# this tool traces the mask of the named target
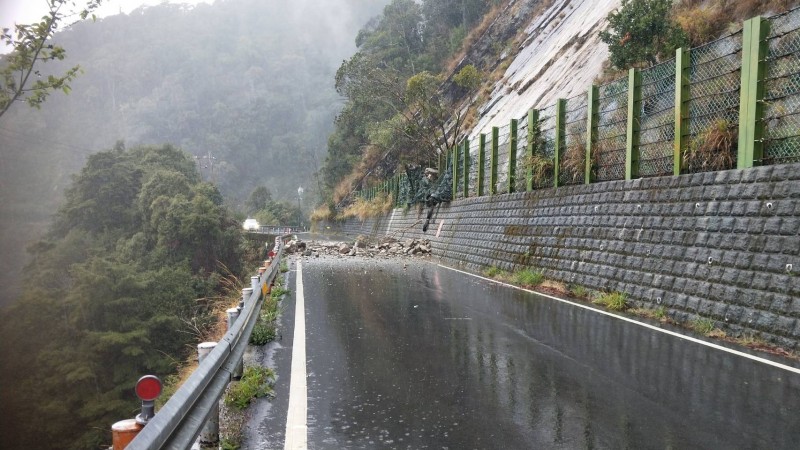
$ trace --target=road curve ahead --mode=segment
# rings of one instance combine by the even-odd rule
[[[473,449],[691,448],[695,449],[746,448],[796,449],[800,438],[800,375],[795,371],[769,365],[545,297],[506,287],[429,263],[354,258],[346,259],[324,257],[303,259],[301,266],[304,298],[307,409],[306,424],[286,423],[286,412],[273,411],[288,402],[277,398],[271,414],[262,414],[253,428],[270,435],[253,448],[284,448],[284,430],[302,429],[310,449],[380,448],[415,449]],[[282,330],[284,351],[293,351],[292,326],[297,291],[292,283],[292,296],[283,307],[290,312]],[[278,395],[288,395],[288,375],[278,380]],[[286,357],[279,364],[288,368]]]

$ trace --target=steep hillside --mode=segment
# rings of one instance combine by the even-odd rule
[[[469,135],[473,136],[490,131],[491,127],[505,125],[513,118],[520,118],[532,107],[542,108],[551,104],[558,98],[567,98],[585,91],[600,72],[607,57],[607,47],[599,41],[599,32],[607,26],[606,15],[620,5],[620,0],[555,0],[538,5],[540,13],[531,15],[529,22],[523,25],[524,31],[513,38],[517,41],[522,41],[518,48],[506,50],[499,58],[500,67],[507,65],[504,75],[494,86],[489,97],[479,108],[480,119]],[[507,20],[515,16],[511,15],[497,20]],[[508,53],[518,51],[515,57]]]

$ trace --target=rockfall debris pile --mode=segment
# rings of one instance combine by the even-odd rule
[[[391,238],[384,238],[376,244],[363,236],[359,236],[352,242],[325,242],[294,240],[287,242],[284,247],[284,253],[299,254],[310,257],[318,257],[322,255],[343,257],[354,256],[379,257],[425,257],[431,254],[431,242],[426,239],[407,239],[402,241]]]

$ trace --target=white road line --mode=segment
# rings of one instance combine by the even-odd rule
[[[292,356],[289,399],[286,428],[285,450],[307,449],[307,390],[306,367],[305,323],[304,308],[304,301],[301,260],[298,258],[296,274],[296,291],[295,295],[296,305]]]
[[[668,330],[629,318],[598,309],[543,293],[530,290],[460,270],[442,265],[439,265],[439,267],[498,284],[542,296],[554,300],[601,314],[621,320],[653,330],[715,349],[719,350],[794,373],[800,374],[800,369],[746,353],[725,347],[699,339]]]

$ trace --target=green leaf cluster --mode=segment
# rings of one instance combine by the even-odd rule
[[[672,0],[623,0],[619,9],[609,14],[607,18],[609,23],[608,29],[600,33],[601,41],[608,45],[610,62],[615,68],[624,70],[637,65],[646,64],[651,66],[656,64],[660,58],[668,58],[674,55],[676,49],[688,44],[688,40],[685,34],[672,18]]]
[[[25,270],[26,290],[18,302],[0,313],[0,338],[4,343],[0,360],[0,400],[7,412],[1,425],[4,442],[12,448],[96,448],[110,442],[108,429],[113,422],[134,416],[138,404],[132,389],[138,377],[149,373],[164,377],[174,372],[199,337],[217,321],[213,313],[220,294],[221,266],[237,274],[241,269],[240,227],[223,206],[217,189],[201,181],[193,160],[185,153],[171,145],[139,147],[127,150],[120,146],[91,156],[65,193],[66,198],[45,238],[30,248],[34,258]]]
[[[17,100],[24,101],[33,107],[39,108],[53,90],[61,90],[67,95],[71,89],[70,83],[80,74],[80,65],[69,68],[62,74],[50,74],[43,77],[37,66],[50,61],[60,61],[65,59],[67,53],[63,47],[52,43],[52,36],[68,17],[61,9],[66,5],[75,6],[75,2],[64,0],[50,0],[48,13],[42,17],[40,21],[32,24],[16,24],[13,30],[4,27],[0,40],[12,50],[0,66],[0,118]],[[84,19],[101,4],[102,0],[89,0],[79,14],[81,19]],[[35,78],[31,84],[31,77]]]

